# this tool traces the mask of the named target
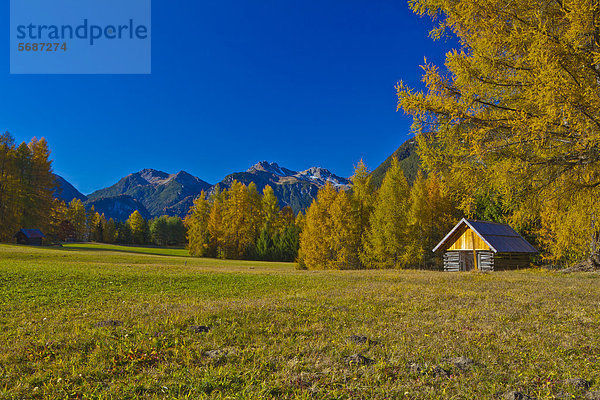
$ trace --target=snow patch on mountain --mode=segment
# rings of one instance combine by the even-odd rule
[[[247,172],[252,174],[261,173],[266,173],[281,177],[291,177],[301,181],[309,182],[319,186],[323,186],[329,183],[339,189],[348,189],[352,183],[348,179],[337,176],[328,170],[320,167],[312,167],[303,171],[295,171],[281,167],[276,163],[272,163],[265,161],[261,161],[248,169]]]

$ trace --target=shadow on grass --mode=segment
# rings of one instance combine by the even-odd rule
[[[127,245],[109,246],[86,244],[74,244],[70,243],[62,246],[48,247],[45,248],[74,252],[81,251],[114,252],[129,254],[138,254],[171,257],[191,258],[190,254],[185,254],[169,253],[170,250],[186,250],[183,248],[169,248],[154,246],[131,246]]]

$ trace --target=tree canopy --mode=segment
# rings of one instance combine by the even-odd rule
[[[570,253],[580,256],[597,247],[591,244],[598,242],[600,204],[589,200],[598,197],[600,189],[600,3],[587,0],[555,1],[525,0],[514,2],[491,0],[412,0],[410,4],[415,13],[432,17],[438,24],[431,34],[436,39],[448,34],[458,38],[459,48],[446,54],[445,70],[427,62],[423,67],[426,92],[415,91],[400,82],[397,87],[399,99],[398,106],[413,117],[422,159],[427,169],[442,172],[446,180],[460,192],[463,210],[471,212],[478,197],[493,194],[502,198],[508,215],[517,224],[527,224],[538,231],[549,258],[556,258],[569,252],[566,247],[578,250]],[[570,225],[569,229],[552,229],[558,224]],[[548,207],[559,201],[561,207]]]

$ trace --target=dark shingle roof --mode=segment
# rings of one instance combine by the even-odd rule
[[[471,228],[495,252],[502,253],[537,253],[537,250],[513,229],[509,225],[476,220],[462,219],[435,248],[433,251],[436,251],[441,248],[446,249],[452,245],[451,241],[454,237],[456,232],[460,229]]]
[[[22,232],[26,237],[30,239],[41,238],[45,238],[45,235],[38,229],[21,229],[20,232]]]

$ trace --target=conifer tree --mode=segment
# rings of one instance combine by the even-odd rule
[[[436,174],[429,174],[426,178],[423,172],[419,171],[415,182],[410,191],[410,201],[408,215],[409,234],[407,244],[407,255],[410,262],[423,267],[440,267],[441,260],[434,260],[433,248],[454,225],[458,221],[460,216],[450,196],[444,192],[440,181]]]
[[[51,240],[55,242],[59,241],[64,240],[62,233],[61,225],[67,220],[67,206],[63,200],[58,199],[54,199],[50,217],[50,222],[46,236]]]
[[[362,159],[361,159],[355,167],[354,173],[351,178],[352,184],[352,198],[354,218],[358,220],[359,231],[361,236],[368,230],[370,217],[373,207],[373,199],[374,195],[371,183],[371,174]]]
[[[267,184],[263,190],[262,201],[262,212],[263,224],[262,228],[266,230],[267,234],[272,236],[279,227],[279,216],[280,212],[279,203],[277,198],[274,193],[274,191],[271,186],[268,185]]]
[[[207,256],[215,255],[211,246],[211,242],[209,228],[209,221],[211,213],[211,206],[209,202],[206,198],[206,194],[203,190],[198,198],[196,198],[193,205],[185,219],[185,223],[187,230],[188,248],[192,256],[204,257]]]
[[[261,201],[255,185],[252,183],[247,187],[234,179],[230,188],[224,193],[223,210],[223,228],[220,246],[223,252],[222,256],[225,258],[232,258],[236,259],[243,258],[250,255],[254,250],[255,243],[260,231],[261,219]]]
[[[256,258],[259,260],[269,261],[274,259],[276,255],[275,254],[274,244],[270,233],[267,227],[263,227],[260,233],[256,243]]]
[[[394,158],[379,190],[370,221],[370,227],[366,235],[361,256],[362,261],[365,266],[372,268],[404,268],[410,263],[406,250],[406,245],[408,238],[408,223],[407,218],[409,199],[409,188],[404,173],[400,167],[398,161]]]
[[[127,221],[131,231],[131,236],[134,244],[144,244],[147,242],[148,232],[148,228],[147,221],[142,217],[141,213],[136,209],[129,217]]]
[[[307,211],[303,229],[300,238],[299,263],[300,267],[311,269],[327,269],[332,267],[332,263],[335,259],[335,252],[332,238],[334,229],[331,216],[331,208],[337,196],[337,190],[328,182],[324,187],[319,190],[317,197],[313,202]]]
[[[124,221],[126,222],[121,222],[117,223],[117,237],[116,242],[122,244],[132,244],[133,242],[132,231],[128,221]]]
[[[163,246],[168,244],[168,224],[166,216],[162,216],[152,220],[149,224],[150,233],[153,243]]]
[[[68,220],[74,228],[75,232],[75,239],[78,241],[87,241],[88,232],[86,216],[86,211],[84,206],[80,199],[74,198],[69,204],[67,215]]]
[[[52,162],[50,159],[50,151],[45,138],[38,139],[34,137],[28,145],[30,149],[32,158],[31,175],[31,193],[33,206],[26,214],[32,219],[28,222],[34,226],[44,230],[49,226],[50,222],[51,211],[54,199],[53,195],[56,184],[56,180],[52,170]]]
[[[334,269],[357,269],[361,267],[359,257],[361,242],[361,226],[360,215],[356,213],[349,195],[344,191],[340,191],[333,202],[330,209],[330,215],[332,228],[330,235],[331,244],[333,256],[329,263],[329,268]]]
[[[283,232],[274,236],[273,245],[276,259],[282,261],[292,262],[297,260],[300,242],[300,238],[301,228],[294,223],[294,224],[287,225]]]
[[[118,232],[117,230],[117,226],[113,218],[110,218],[107,222],[103,232],[103,242],[108,243],[115,243],[117,240],[117,236]]]
[[[15,208],[18,191],[18,180],[16,179],[15,150],[15,145],[13,137],[7,132],[0,135],[0,240],[7,241],[11,239],[14,234],[19,228],[20,217]]]
[[[225,229],[224,224],[224,203],[225,195],[217,185],[217,186],[211,195],[209,200],[211,205],[209,218],[208,221],[208,230],[210,238],[209,254],[211,254],[220,258],[224,258],[225,254],[224,250],[225,244],[224,233]]]
[[[557,254],[573,253],[572,258],[582,258],[599,247],[600,227],[595,221],[600,213],[600,202],[588,200],[600,197],[600,66],[599,3],[584,0],[545,2],[526,0],[511,2],[492,0],[471,1],[467,0],[416,0],[409,3],[416,13],[433,17],[439,25],[431,34],[437,39],[447,32],[458,38],[459,48],[446,54],[444,70],[428,63],[424,68],[425,92],[415,91],[400,83],[398,87],[399,108],[413,116],[421,157],[428,170],[443,173],[445,180],[455,185],[461,197],[461,206],[466,212],[473,201],[473,188],[487,186],[505,202],[509,219],[515,227],[539,224],[542,218],[547,220],[546,233],[547,258],[558,262]],[[570,242],[574,245],[569,251],[563,246]],[[548,204],[561,204],[558,208],[549,208]],[[579,227],[576,232],[562,227]],[[557,213],[549,219],[547,214]]]

